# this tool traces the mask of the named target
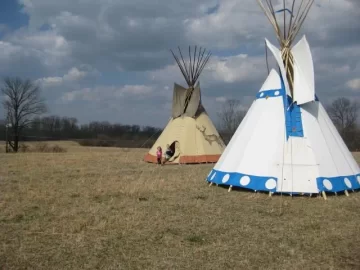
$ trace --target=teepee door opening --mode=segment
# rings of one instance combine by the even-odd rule
[[[277,175],[282,176],[278,178],[277,192],[287,192],[292,193],[296,192],[315,193],[318,191],[316,181],[311,181],[319,176],[319,165],[314,154],[314,152],[309,141],[306,137],[289,137],[288,141],[286,141],[284,147],[283,159],[280,163],[280,170]]]
[[[174,154],[170,159],[169,161],[173,161],[177,159],[179,157],[180,153],[180,143],[178,141],[174,141],[171,143],[169,148],[171,149]]]

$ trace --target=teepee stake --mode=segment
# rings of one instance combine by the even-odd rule
[[[210,188],[213,184],[213,182],[210,182],[209,186]]]
[[[347,190],[344,191],[346,196],[349,196],[349,194]]]
[[[231,184],[228,190],[229,193],[231,191],[233,186]]]
[[[327,197],[325,191],[322,191],[322,193],[324,200],[327,200]]]

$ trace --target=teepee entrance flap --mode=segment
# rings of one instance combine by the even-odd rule
[[[174,154],[169,160],[169,162],[171,162],[175,160],[180,156],[181,150],[179,141],[174,141],[169,145],[171,146],[169,146],[171,150],[172,150]]]
[[[281,169],[283,170],[282,174],[284,179],[278,179],[277,183],[277,187],[276,192],[295,193],[318,193],[319,191],[317,186],[317,182],[312,179],[316,179],[316,175],[318,175],[318,168],[315,166],[306,166],[306,169],[302,166],[294,166],[290,164],[288,165],[284,165]]]

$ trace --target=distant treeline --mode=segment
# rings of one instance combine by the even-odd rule
[[[148,148],[152,146],[163,130],[159,128],[150,126],[128,125],[117,123],[113,124],[106,121],[93,121],[88,124],[79,125],[77,119],[72,117],[62,117],[54,115],[55,116],[38,117],[23,131],[20,137],[20,142],[33,141],[45,141],[68,140],[75,141],[84,146],[116,147],[137,148]],[[346,130],[339,131],[345,142],[351,151],[359,151],[360,147],[360,130],[357,128],[351,128],[350,130]],[[220,135],[227,145],[233,134],[229,131],[219,130]],[[5,140],[6,136],[5,129],[5,121],[0,121],[0,140]],[[10,131],[8,136],[11,136]]]
[[[45,141],[68,140],[77,141],[80,145],[87,146],[97,146],[108,147],[113,146],[117,147],[138,148],[148,148],[152,146],[160,135],[163,129],[151,126],[125,125],[118,123],[113,124],[106,121],[93,121],[87,124],[79,125],[77,119],[73,117],[62,117],[54,115],[53,116],[39,117],[35,118],[33,122],[25,129],[20,137],[20,141],[24,142],[29,141]],[[5,129],[5,121],[0,121],[0,140],[5,140],[6,136]],[[230,139],[231,135],[224,131],[221,135],[226,142]]]
[[[93,121],[88,124],[79,125],[77,119],[72,117],[62,117],[54,115],[55,116],[38,117],[23,131],[19,141],[40,141],[63,140],[71,140],[78,141],[81,145],[96,146],[107,146],[130,147],[150,147],[155,141],[161,133],[161,129],[151,126],[147,126],[114,124],[104,121]],[[5,125],[4,121],[1,121],[0,126],[0,140],[5,140]]]
[[[93,121],[88,124],[79,125],[77,118],[71,117],[50,116],[40,117],[49,112],[44,99],[41,96],[41,90],[38,85],[30,80],[26,79],[6,77],[3,81],[3,85],[0,88],[0,96],[5,97],[2,101],[5,112],[5,117],[12,126],[8,129],[6,128],[5,121],[0,121],[0,140],[6,140],[12,151],[18,152],[21,142],[31,141],[69,140],[76,141],[85,146],[104,146],[131,147],[151,147],[162,132],[161,129],[151,126],[112,124],[106,121]],[[343,97],[339,97],[326,107],[330,117],[347,145],[351,151],[358,151],[360,148],[360,128],[357,121],[359,116],[360,104],[354,100]],[[246,114],[247,110],[244,110],[242,104],[239,100],[230,99],[225,101],[222,108],[218,113],[219,121],[218,131],[223,140],[227,144],[239,126]]]

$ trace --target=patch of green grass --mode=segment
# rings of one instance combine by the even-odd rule
[[[197,235],[193,234],[193,235],[188,236],[187,235],[186,240],[192,243],[196,243],[198,244],[202,243],[201,244],[205,242],[205,238],[201,235]]]
[[[196,198],[194,199],[199,200],[205,200],[209,197],[203,195],[199,195],[194,197]]]

